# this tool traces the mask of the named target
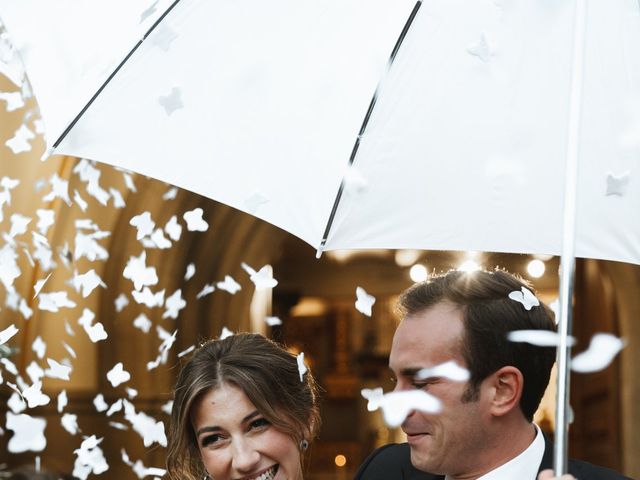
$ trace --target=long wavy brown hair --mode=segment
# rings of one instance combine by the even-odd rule
[[[200,346],[180,371],[174,390],[174,399],[169,430],[167,465],[169,478],[173,480],[201,480],[205,474],[191,420],[191,410],[195,400],[225,382],[241,388],[256,408],[274,427],[290,436],[297,445],[303,440],[311,441],[318,430],[320,421],[317,400],[317,387],[311,373],[307,371],[301,382],[295,355],[276,343],[259,334],[241,333],[222,339],[208,341]]]

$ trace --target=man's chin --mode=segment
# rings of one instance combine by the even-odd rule
[[[411,461],[412,465],[417,469],[422,471],[434,474],[440,474],[439,469],[439,464],[428,449],[428,443],[430,440],[430,435],[425,435],[420,438],[412,439],[414,440],[408,444],[410,445]]]

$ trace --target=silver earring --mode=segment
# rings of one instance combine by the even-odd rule
[[[302,451],[306,451],[307,450],[309,446],[309,442],[305,439],[303,439],[300,443],[300,448]]]

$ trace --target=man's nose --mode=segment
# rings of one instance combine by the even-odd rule
[[[260,454],[251,441],[243,439],[237,442],[234,446],[232,464],[234,470],[241,474],[251,473],[258,466],[260,459]]]

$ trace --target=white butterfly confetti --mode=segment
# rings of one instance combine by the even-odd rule
[[[74,467],[72,475],[82,480],[86,480],[91,473],[98,475],[107,471],[109,467],[102,451],[98,446],[103,439],[98,439],[93,435],[83,441],[79,449],[73,450],[77,457],[74,463]]]
[[[388,426],[394,428],[400,426],[404,421],[409,413],[415,410],[427,413],[438,413],[441,409],[441,402],[434,396],[422,390],[410,390],[406,391],[392,392],[385,394],[381,403],[384,419]]]
[[[87,298],[95,288],[99,286],[106,289],[106,285],[98,275],[93,268],[84,274],[79,274],[74,270],[74,275],[71,280],[71,285],[77,293],[82,293],[83,298]]]
[[[168,191],[164,193],[162,197],[165,201],[174,199],[177,197],[178,189],[175,187],[171,187]]]
[[[39,302],[38,309],[53,312],[58,312],[60,308],[72,308],[76,307],[76,303],[68,299],[68,293],[65,291],[57,291],[59,292],[45,293],[41,293],[38,298]]]
[[[32,383],[34,384],[39,381],[44,375],[44,370],[34,361],[32,361],[27,368],[26,371],[27,374],[31,380]]]
[[[625,341],[611,334],[601,333],[597,333],[592,338],[588,349],[573,357],[571,361],[571,369],[577,372],[582,373],[596,372],[605,369],[622,349],[625,345]]]
[[[629,183],[630,179],[630,170],[617,175],[611,173],[607,173],[607,179],[606,195],[609,196],[615,195],[620,196],[624,196],[628,188]]]
[[[95,407],[98,412],[103,412],[107,410],[108,409],[108,405],[105,400],[103,394],[100,393],[94,398],[93,403]]]
[[[6,102],[6,107],[7,113],[21,108],[24,106],[24,101],[22,97],[21,92],[0,92],[0,99]]]
[[[73,205],[69,197],[68,188],[68,181],[61,178],[55,173],[54,173],[49,180],[52,187],[52,191],[41,199],[46,202],[50,202],[57,198],[61,199],[69,206]]]
[[[134,406],[124,399],[125,415],[125,419],[130,422],[133,428],[143,439],[144,447],[149,447],[154,443],[158,443],[162,446],[167,447],[167,439],[165,433],[164,424],[162,421],[158,421],[142,412],[136,412]]]
[[[219,338],[222,340],[229,337],[234,335],[234,333],[226,327],[223,327],[221,334]]]
[[[560,335],[556,332],[545,330],[516,330],[508,333],[507,337],[509,341],[516,342],[524,342],[543,347],[558,347],[560,340]],[[574,337],[569,336],[567,339],[567,343],[570,347],[575,344],[576,340]]]
[[[66,431],[72,435],[75,435],[80,431],[77,422],[77,415],[69,413],[64,413],[61,418],[61,425]]]
[[[98,322],[96,324],[92,324],[95,317],[95,314],[89,309],[85,308],[81,317],[78,321],[78,324],[82,326],[92,342],[95,343],[102,340],[104,340],[109,336],[106,332],[102,323]]]
[[[9,234],[11,238],[24,234],[27,230],[27,228],[32,219],[28,217],[18,214],[12,214],[10,218],[11,226]]]
[[[137,228],[137,232],[136,239],[139,240],[147,236],[151,235],[155,227],[155,222],[151,218],[150,212],[146,211],[141,214],[135,216],[131,218],[129,224]]]
[[[124,370],[122,362],[118,362],[106,375],[108,380],[114,388],[118,386],[130,380],[131,376],[128,372]]]
[[[15,324],[11,324],[10,326],[1,331],[0,332],[0,345],[3,345],[5,343],[11,338],[18,333],[19,330],[15,327]]]
[[[160,96],[159,95],[158,102],[164,109],[167,115],[170,115],[177,110],[183,108],[183,105],[181,97],[181,89],[177,87],[173,87],[171,91],[168,95]]]
[[[362,389],[361,392],[362,397],[368,400],[367,406],[367,410],[371,412],[379,409],[382,405],[384,395],[382,387],[378,387],[374,389]]]
[[[139,257],[131,256],[128,261],[123,272],[124,278],[131,280],[134,284],[135,290],[140,291],[145,286],[157,285],[158,281],[158,278],[155,267],[146,267],[146,253],[144,250]]]
[[[208,230],[209,226],[207,222],[203,220],[203,208],[197,208],[183,214],[183,218],[187,223],[187,229],[190,231],[204,231]]]
[[[190,280],[194,275],[196,271],[196,268],[194,264],[195,263],[191,263],[187,266],[184,278],[185,282],[186,281]]]
[[[304,374],[308,372],[308,368],[306,366],[304,362],[304,352],[300,352],[297,356],[296,360],[297,360],[298,371],[299,373],[300,381],[303,382],[303,378]]]
[[[123,407],[123,401],[122,399],[118,399],[117,401],[112,404],[109,408],[106,413],[106,416],[109,417],[113,415],[113,414],[121,411]]]
[[[133,321],[133,326],[139,329],[145,333],[148,333],[152,325],[152,323],[144,313],[142,313]]]
[[[484,62],[488,62],[492,53],[489,45],[487,41],[486,35],[483,31],[480,38],[477,43],[472,45],[467,48],[468,53],[478,58]]]
[[[25,152],[30,151],[32,147],[28,141],[35,138],[34,133],[24,124],[22,124],[15,133],[13,137],[5,142],[5,145],[11,149],[14,154],[19,154]]]
[[[514,291],[510,292],[508,296],[509,298],[522,304],[527,311],[531,310],[532,307],[541,305],[536,296],[529,290],[525,287],[521,287],[521,291]]]
[[[156,307],[160,307],[163,305],[164,301],[165,290],[164,289],[154,294],[148,287],[144,287],[144,288],[141,292],[134,290],[131,292],[134,299],[138,304],[143,304],[150,308]]]
[[[49,228],[54,224],[55,220],[55,213],[53,210],[43,209],[37,209],[36,212],[38,219],[36,226],[41,235],[46,235]]]
[[[218,289],[226,291],[231,294],[234,294],[241,290],[241,286],[230,276],[226,275],[223,281],[217,283],[216,286]]]
[[[196,349],[195,345],[193,345],[178,353],[177,357],[180,358],[189,354],[190,353]]]
[[[65,407],[66,407],[68,403],[68,399],[67,395],[66,390],[62,390],[59,394],[57,398],[57,409],[58,413],[62,413]]]
[[[196,295],[196,298],[199,299],[215,291],[215,287],[213,285],[209,284],[205,284],[201,291]]]
[[[7,412],[6,425],[7,429],[13,431],[14,434],[9,441],[7,448],[10,453],[20,453],[28,451],[34,451],[36,452],[43,451],[46,446],[46,439],[44,432],[46,425],[46,420],[42,418],[34,417],[24,414],[20,414],[16,415],[11,412]]]
[[[27,402],[29,408],[34,408],[40,406],[47,405],[50,401],[50,397],[42,393],[42,382],[38,381],[33,384],[22,391],[22,396]]]
[[[88,208],[88,204],[81,195],[79,191],[76,189],[74,189],[74,195],[73,200],[75,203],[80,208],[82,212],[86,212],[87,208]]]
[[[119,209],[126,207],[124,206],[126,205],[121,193],[119,190],[110,187],[109,192],[113,200],[113,204],[114,208]]]
[[[454,361],[448,361],[430,368],[426,368],[419,370],[416,374],[416,378],[421,380],[432,377],[443,377],[458,382],[465,382],[470,378],[470,374],[468,370],[460,366]]]
[[[41,290],[44,286],[51,276],[53,274],[49,274],[48,276],[43,279],[37,280],[34,286],[34,294],[33,298],[37,297]]]
[[[254,283],[256,290],[260,290],[274,288],[278,284],[277,280],[273,278],[272,273],[272,269],[270,265],[266,265],[262,267],[259,271],[256,271],[251,267],[245,263],[242,263],[241,266],[250,276],[251,281]]]
[[[162,249],[166,249],[171,248],[172,244],[169,240],[167,240],[163,233],[162,229],[157,228],[153,233],[150,238],[157,248]]]
[[[280,318],[273,316],[267,316],[265,319],[266,324],[271,327],[275,326],[282,325],[282,321]]]
[[[363,288],[358,286],[356,289],[356,294],[357,298],[355,304],[355,308],[360,312],[367,316],[371,317],[372,313],[372,307],[376,300],[374,296],[368,294]]]
[[[186,307],[187,303],[181,295],[181,289],[178,289],[170,296],[166,298],[165,302],[165,306],[166,310],[161,318],[170,318],[177,319],[180,311]]]
[[[170,218],[170,219],[165,226],[164,230],[174,242],[179,240],[181,236],[182,232],[182,226],[178,223],[176,214]]]
[[[50,368],[45,371],[45,375],[50,378],[55,378],[68,381],[71,380],[69,376],[73,368],[59,363],[53,359],[47,358],[47,362]]]
[[[118,312],[119,313],[123,311],[125,307],[129,305],[129,300],[127,296],[123,293],[122,293],[115,299],[114,303],[116,312]]]

